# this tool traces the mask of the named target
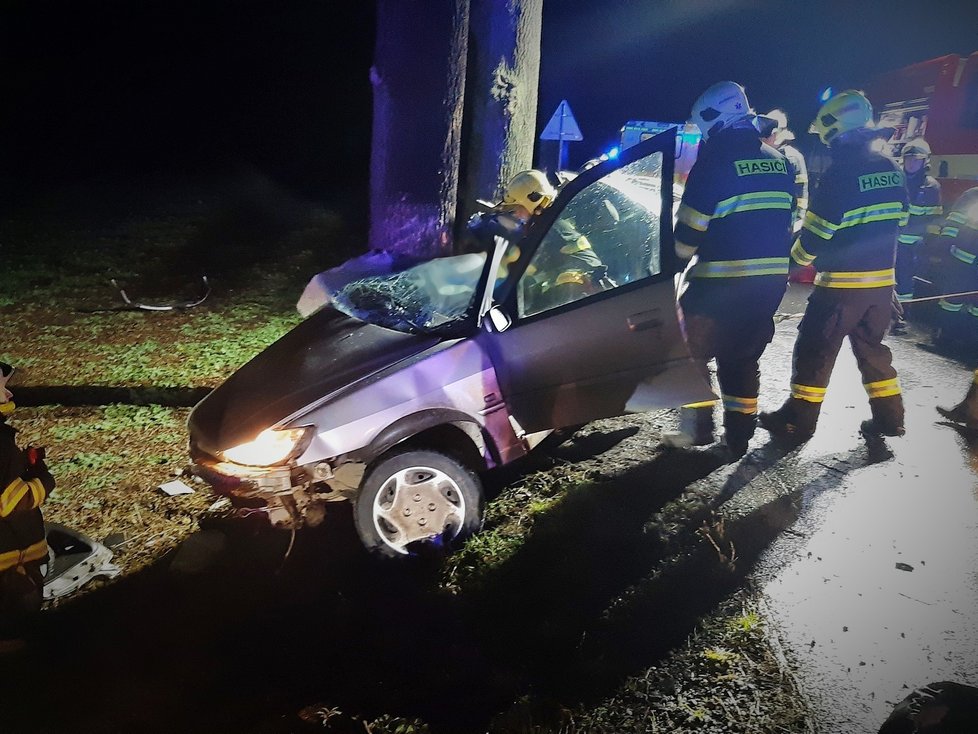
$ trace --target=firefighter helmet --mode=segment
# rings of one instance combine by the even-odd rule
[[[922,170],[926,170],[929,164],[931,152],[929,144],[922,138],[915,138],[906,142],[901,150],[903,167],[907,174],[912,176],[917,174]]]
[[[817,134],[824,144],[828,145],[841,134],[862,128],[868,128],[873,126],[873,111],[872,106],[868,99],[862,92],[855,90],[846,90],[832,97],[823,104],[811,126],[809,132]]]
[[[699,96],[692,106],[690,122],[697,125],[701,132],[703,141],[707,141],[710,135],[717,133],[725,127],[752,114],[743,85],[730,81],[723,81],[712,85]]]
[[[773,137],[773,143],[776,147],[782,144],[795,139],[795,135],[787,126],[787,118],[785,113],[780,109],[774,109],[761,116],[773,121],[775,125],[771,133]]]
[[[909,157],[919,157],[928,160],[931,154],[931,149],[928,143],[922,138],[918,137],[906,142],[902,150],[902,155],[904,158]]]
[[[532,169],[517,173],[509,182],[504,190],[502,200],[497,208],[509,209],[522,205],[529,213],[534,213],[539,209],[546,208],[553,201],[557,194],[556,190],[551,184],[544,173],[538,170]]]

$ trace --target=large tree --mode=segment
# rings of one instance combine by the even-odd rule
[[[374,92],[371,174],[371,247],[428,255],[445,254],[453,250],[454,236],[476,206],[476,199],[497,197],[500,187],[514,172],[531,166],[537,102],[543,0],[378,0],[377,42],[372,77]]]

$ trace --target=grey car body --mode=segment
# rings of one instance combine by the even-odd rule
[[[398,274],[360,281],[249,362],[196,406],[189,419],[191,453],[198,473],[245,511],[264,513],[274,525],[292,527],[319,522],[331,501],[352,499],[361,540],[382,555],[404,555],[423,543],[453,543],[479,528],[482,512],[480,473],[521,458],[552,431],[601,418],[714,398],[690,361],[676,301],[677,262],[672,242],[672,130],[627,150],[619,160],[598,164],[563,186],[555,202],[533,221],[517,244],[496,238],[492,252],[439,259]],[[569,244],[554,225],[570,221],[610,266],[601,290],[564,295],[533,266],[559,258]],[[266,430],[305,428],[290,455],[266,467],[228,461],[225,452]],[[424,293],[436,266],[439,274],[467,273],[430,297]],[[519,258],[502,271],[499,263],[518,244]],[[549,298],[534,301],[542,286]]]

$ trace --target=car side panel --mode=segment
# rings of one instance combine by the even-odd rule
[[[456,423],[461,415],[478,425],[486,439],[483,459],[488,467],[507,463],[527,452],[513,430],[492,363],[476,340],[469,339],[437,346],[414,359],[410,364],[403,364],[363,386],[290,420],[289,425],[316,425],[316,435],[297,463],[305,464],[351,455],[370,461],[371,448],[386,445],[383,435],[392,426],[410,417],[426,414],[449,416]],[[429,420],[418,418],[415,425],[428,427]]]

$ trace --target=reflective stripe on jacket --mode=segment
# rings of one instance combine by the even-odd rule
[[[940,244],[946,246],[951,256],[957,260],[967,265],[975,265],[978,254],[978,186],[964,192],[952,206],[944,219],[940,228]]]
[[[749,122],[716,133],[703,147],[689,175],[677,216],[676,234],[677,252],[686,257],[698,255],[698,263],[687,273],[690,279],[707,278],[715,279],[773,275],[786,277],[792,212],[795,204],[795,175],[785,156],[762,142],[757,131]]]
[[[912,245],[921,242],[927,233],[934,230],[943,213],[941,202],[941,190],[939,182],[922,170],[918,174],[907,177],[907,185],[909,204],[909,220],[906,226],[902,227],[898,239],[898,243]]]
[[[0,553],[0,573],[22,565],[28,562],[41,560],[47,557],[48,553],[48,546],[46,540],[43,539],[30,545],[26,548]]]
[[[893,271],[898,232],[909,220],[909,205],[904,175],[891,159],[873,150],[869,133],[853,137],[849,142],[837,141],[831,149],[832,160],[811,200],[800,234],[792,246],[791,256],[800,265],[814,264],[821,274],[816,276],[816,286],[839,288],[866,288],[891,287],[894,283]]]
[[[24,562],[41,559],[47,554],[43,521],[39,507],[56,484],[42,463],[29,471],[24,454],[16,445],[15,430],[0,416],[0,494],[0,572],[20,565]]]

